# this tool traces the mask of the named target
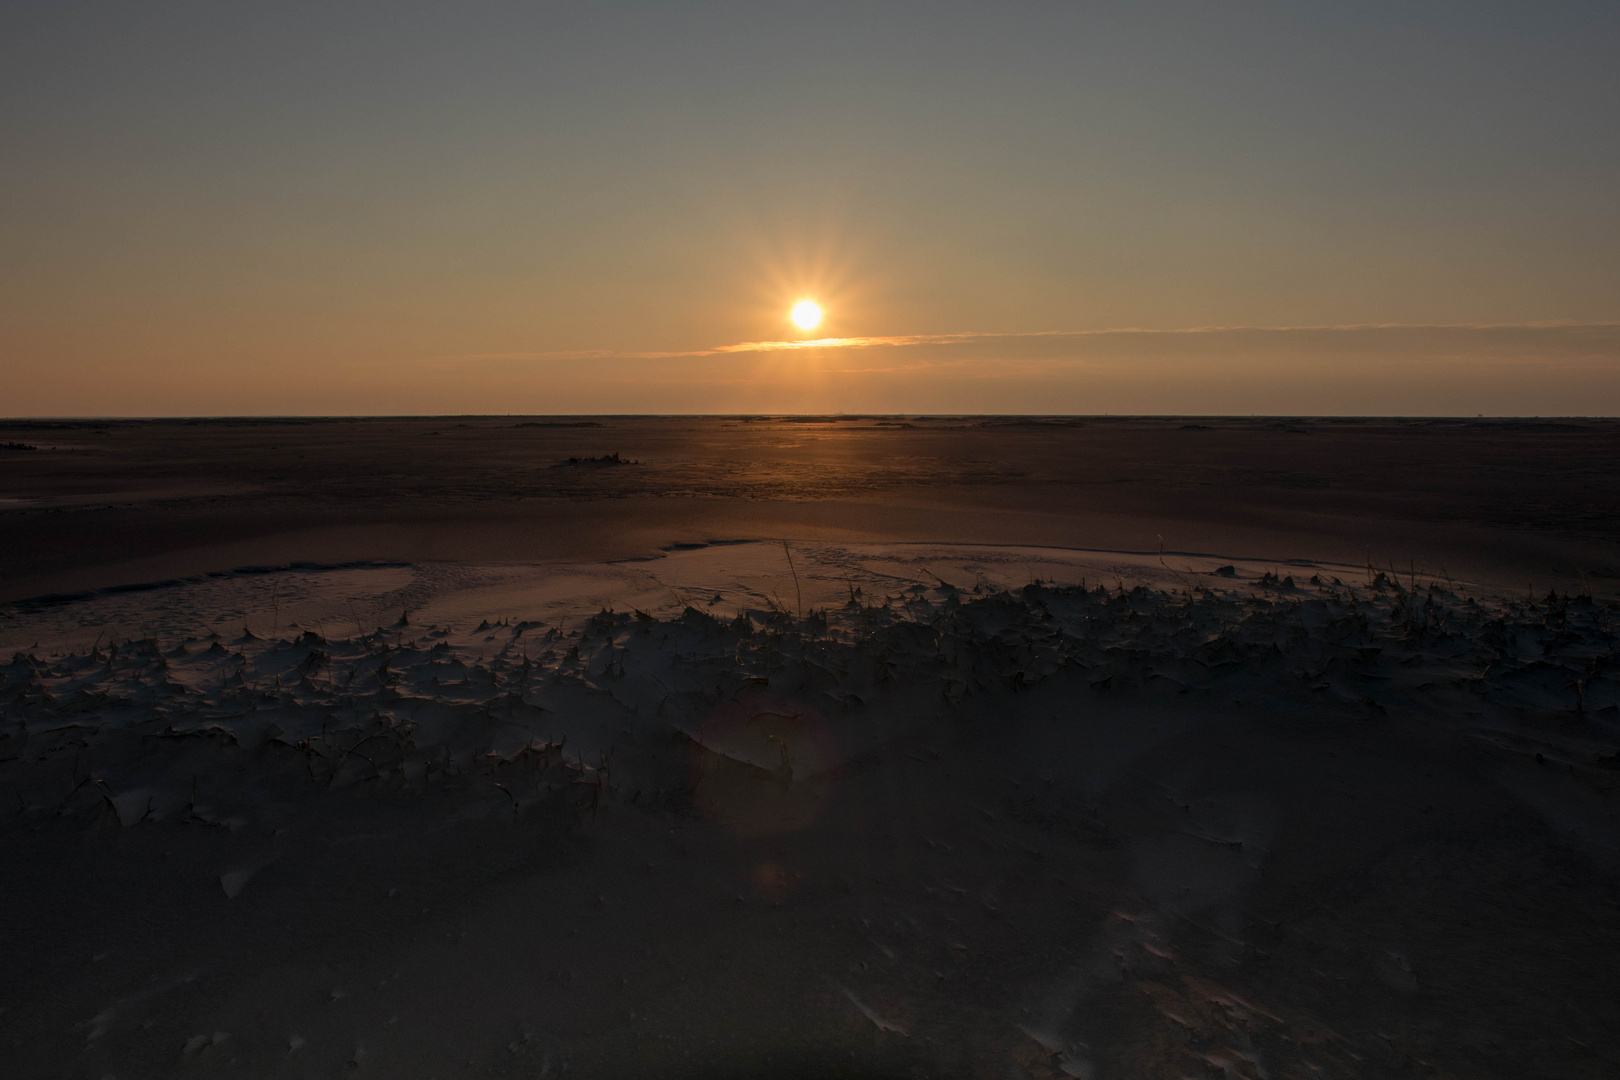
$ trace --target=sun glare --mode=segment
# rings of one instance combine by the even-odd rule
[[[823,315],[821,307],[810,300],[802,300],[794,306],[791,313],[791,320],[799,329],[808,331],[814,329],[820,324]]]

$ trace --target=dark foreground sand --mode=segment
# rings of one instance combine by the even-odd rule
[[[871,420],[833,424],[601,419],[602,428],[521,428],[488,420],[7,430],[0,437],[65,447],[7,457],[5,604],[1,618],[0,751],[0,1052],[17,1076],[315,1076],[1608,1077],[1620,1070],[1620,688],[1614,657],[1613,426],[1098,421],[1075,427]],[[554,465],[617,451],[642,465]]]

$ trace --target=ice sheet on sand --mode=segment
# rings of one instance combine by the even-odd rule
[[[396,567],[249,575],[149,592],[176,628],[18,651],[0,667],[0,770],[11,850],[50,870],[18,878],[38,890],[78,865],[91,885],[37,894],[83,905],[49,968],[72,989],[0,1013],[38,1057],[107,1071],[145,1046],[153,1070],[272,1071],[290,1055],[300,1071],[435,1074],[587,1059],[605,1075],[646,1075],[741,1031],[798,1032],[934,1076],[951,1062],[993,1060],[1029,1075],[1398,1075],[1457,1050],[1456,1015],[1546,1027],[1536,1001],[1469,998],[1482,979],[1562,962],[1538,926],[1555,904],[1594,941],[1611,908],[1598,903],[1619,740],[1613,605],[1586,597],[1481,599],[1444,584],[1246,564],[1136,555],[893,545],[862,548],[764,543],[688,548],[651,563],[589,567]],[[192,627],[186,598],[225,602],[232,586],[296,609],[227,629]],[[371,582],[397,610],[389,618],[305,619]],[[94,892],[113,873],[139,883],[143,930]],[[66,608],[41,607],[7,632],[90,630],[56,619]],[[1604,965],[1557,968],[1568,986],[1607,985]],[[110,908],[111,944],[81,947],[78,934]],[[148,954],[141,945],[172,909],[174,930]],[[181,963],[207,967],[194,986],[166,975]],[[1583,1020],[1570,1038],[1609,1038]]]
[[[237,747],[284,756],[328,789],[389,778],[425,783],[432,775],[537,760],[537,791],[566,777],[597,792],[662,784],[669,735],[787,784],[813,779],[970,701],[1024,692],[1064,673],[1077,673],[1095,690],[1133,686],[1268,702],[1335,703],[1373,715],[1443,702],[1457,715],[1488,705],[1564,709],[1595,724],[1588,739],[1504,735],[1520,722],[1509,711],[1481,733],[1508,754],[1593,767],[1611,757],[1613,706],[1587,707],[1615,696],[1605,609],[1587,599],[1479,603],[1432,584],[1415,590],[1381,576],[1371,587],[1218,578],[1139,557],[1133,569],[1159,584],[1123,587],[1124,562],[1066,553],[905,547],[805,548],[790,562],[781,545],[750,544],[682,551],[657,565],[664,580],[655,586],[644,568],[500,568],[460,572],[458,588],[424,594],[415,614],[364,634],[209,632],[95,643],[78,651],[19,653],[4,670],[7,715],[32,754],[71,744],[94,756],[118,746],[186,750],[147,758],[137,771],[113,763],[71,799],[84,806],[105,800],[121,825],[167,815],[206,817],[190,795],[190,761],[205,748]],[[1249,871],[1270,829],[1263,806],[1205,806],[1173,844]],[[1001,588],[992,578],[1059,566],[1098,575],[1105,564],[1114,582]],[[577,609],[583,582],[616,582],[647,607]],[[466,606],[500,596],[512,615],[468,626]],[[394,595],[434,576],[418,568],[388,568],[385,581]],[[675,609],[674,579],[714,600]],[[790,608],[782,598],[782,568],[800,583]],[[1148,891],[1196,890],[1168,879]],[[933,585],[904,576],[927,564]],[[1178,851],[1164,858],[1185,869],[1191,856]],[[1144,882],[1157,856],[1144,852]]]
[[[1166,553],[1099,552],[1074,549],[945,544],[844,545],[763,540],[684,545],[653,559],[623,562],[483,565],[447,564],[364,564],[249,567],[192,578],[18,603],[0,610],[0,652],[24,648],[83,648],[97,642],[149,636],[178,637],[216,632],[233,636],[245,626],[261,636],[302,626],[339,637],[394,624],[403,615],[419,624],[459,626],[497,620],[542,620],[557,626],[606,608],[671,616],[690,606],[731,618],[738,610],[775,608],[800,614],[843,606],[854,595],[868,599],[949,585],[967,595],[1022,587],[1032,581],[1181,588],[1202,580],[1217,567],[1235,561],[1244,581],[1295,573],[1350,577],[1354,569]]]

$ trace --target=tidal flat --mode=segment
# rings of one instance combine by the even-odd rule
[[[1620,598],[1620,425],[1610,421],[868,416],[862,417],[521,417],[4,422],[0,467],[0,833],[0,1045],[18,1076],[209,1076],[1604,1077],[1620,1066]]]

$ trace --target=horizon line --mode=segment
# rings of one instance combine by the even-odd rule
[[[761,411],[701,413],[662,412],[614,413],[345,413],[137,414],[105,415],[58,414],[0,416],[0,429],[42,423],[134,423],[264,421],[344,421],[511,419],[772,419],[776,418],[846,420],[876,419],[971,420],[1184,420],[1399,421],[1620,421],[1620,413],[1608,414],[1323,413],[1089,413],[1049,412],[973,413],[957,411],[850,412],[818,410],[805,412]]]

